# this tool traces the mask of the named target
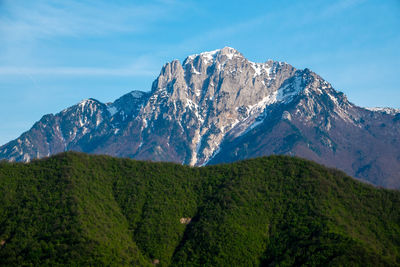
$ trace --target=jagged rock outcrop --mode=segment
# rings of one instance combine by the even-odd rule
[[[226,48],[187,57],[181,64],[177,59],[164,65],[150,92],[134,91],[121,97],[112,103],[103,104],[93,99],[86,100],[55,115],[46,115],[27,132],[0,148],[0,158],[18,161],[27,161],[68,150],[72,150],[159,161],[171,161],[193,165],[201,165],[232,161],[269,154],[289,154],[311,159],[323,164],[341,169],[353,176],[380,185],[396,188],[400,188],[400,111],[393,109],[367,109],[359,107],[349,102],[343,93],[337,91],[326,81],[308,69],[298,70],[289,64],[270,60],[264,63],[251,62],[233,48]]]

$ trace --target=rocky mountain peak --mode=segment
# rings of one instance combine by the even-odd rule
[[[159,76],[153,84],[152,94],[143,111],[143,128],[152,127],[148,122],[157,120],[161,117],[169,121],[178,122],[179,127],[187,136],[190,150],[184,162],[191,165],[205,164],[216,152],[219,144],[227,133],[239,124],[250,125],[262,112],[265,106],[280,101],[291,101],[294,95],[301,91],[300,85],[291,86],[280,90],[284,82],[296,73],[296,69],[290,65],[282,62],[277,62],[270,60],[265,63],[256,63],[248,61],[241,53],[230,47],[225,48],[187,57],[182,66],[177,59],[164,65]]]
[[[270,60],[260,63],[250,61],[234,48],[226,47],[221,49],[189,56],[181,64],[179,60],[174,60],[164,65],[149,92],[133,91],[124,95],[112,103],[104,104],[94,99],[87,99],[57,114],[45,116],[23,135],[0,148],[0,158],[19,161],[26,161],[68,150],[76,150],[91,153],[103,153],[131,158],[170,161],[196,166],[271,154],[288,154],[302,156],[330,166],[338,167],[357,177],[383,176],[383,168],[387,165],[393,178],[400,172],[399,110],[389,109],[373,109],[368,111],[349,102],[344,94],[335,90],[327,81],[309,69],[296,69],[288,63]],[[364,145],[364,139],[381,152],[378,159],[369,145]]]
[[[224,48],[206,52],[203,52],[199,54],[194,54],[187,57],[184,61],[183,65],[185,65],[192,62],[200,60],[204,62],[206,64],[211,64],[216,62],[214,61],[224,62],[222,61],[231,60],[237,57],[243,59],[244,59],[244,57],[240,52],[233,48],[229,47],[224,47]]]

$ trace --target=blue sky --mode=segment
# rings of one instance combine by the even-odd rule
[[[86,98],[92,97],[107,103],[132,90],[150,90],[151,84],[158,74],[163,64],[174,59],[182,60],[188,55],[229,46],[234,47],[252,61],[263,62],[270,59],[288,62],[298,68],[309,68],[320,75],[349,97],[350,101],[361,106],[381,106],[400,107],[400,29],[400,0],[348,0],[328,1],[324,0],[292,1],[201,1],[181,0],[137,1],[99,1],[0,0],[0,144],[4,144],[27,130],[44,114],[55,113]]]

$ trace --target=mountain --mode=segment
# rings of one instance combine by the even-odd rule
[[[393,109],[370,109],[359,107],[349,101],[343,93],[337,91],[325,80],[309,69],[300,70],[286,63],[269,60],[264,63],[251,62],[233,48],[226,48],[187,57],[182,64],[177,60],[165,64],[149,92],[134,91],[123,96],[112,103],[102,103],[94,99],[85,100],[57,114],[46,115],[28,131],[15,140],[0,147],[0,159],[27,162],[35,158],[39,158],[70,150],[156,161],[169,161],[196,166],[226,162],[272,154],[288,154],[310,159],[328,166],[338,168],[352,176],[385,187],[400,188],[400,111]]]
[[[169,163],[140,162],[133,160],[68,152],[40,160],[35,160],[28,164],[0,162],[0,266],[40,266],[44,265],[91,266],[154,266],[270,266],[399,266],[400,259],[400,191],[379,189],[351,178],[339,171],[327,168],[312,162],[289,156],[271,156],[232,163],[203,167],[193,167]]]

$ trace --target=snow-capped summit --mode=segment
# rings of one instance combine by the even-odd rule
[[[208,63],[215,61],[217,58],[222,57],[226,57],[227,59],[231,59],[235,57],[243,57],[243,55],[235,49],[230,47],[224,47],[224,48],[206,52],[203,52],[199,54],[194,54],[189,56],[185,59],[184,64],[194,60],[196,58],[200,58]]]

